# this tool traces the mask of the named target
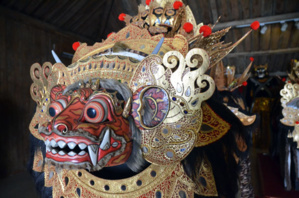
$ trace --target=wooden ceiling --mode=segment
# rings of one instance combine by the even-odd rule
[[[256,65],[267,64],[270,74],[274,75],[278,75],[286,71],[291,59],[299,59],[299,0],[184,0],[184,2],[190,6],[198,23],[202,22],[205,24],[214,24],[218,17],[221,16],[220,22],[215,26],[214,31],[227,27],[232,26],[231,31],[225,36],[225,42],[235,42],[251,28],[247,27],[255,20],[259,20],[267,29],[263,35],[260,31],[262,27],[257,31],[255,31],[248,37],[230,54],[224,60],[224,65],[237,65],[237,73],[241,73],[249,63],[249,57],[254,57]],[[116,32],[124,26],[124,22],[118,21],[118,15],[123,12],[132,15],[137,14],[138,5],[143,1],[141,0],[37,0],[0,0],[0,14],[13,18],[24,23],[33,25],[48,30],[60,32],[62,34],[73,36],[82,42],[87,42],[90,46],[95,42],[106,38],[110,32]],[[287,25],[286,31],[281,30],[283,20]]]

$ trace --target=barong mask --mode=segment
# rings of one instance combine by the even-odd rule
[[[207,196],[218,196],[211,166],[205,157],[198,166],[198,177],[202,177],[205,184],[200,186],[189,178],[181,165],[181,161],[185,159],[195,147],[204,147],[222,138],[230,128],[230,124],[217,115],[205,101],[211,97],[215,89],[215,84],[212,78],[205,73],[237,46],[251,31],[251,30],[234,44],[226,44],[220,41],[230,28],[211,33],[212,26],[197,25],[189,7],[180,2],[165,1],[164,3],[153,2],[146,6],[140,6],[138,15],[133,17],[127,15],[123,18],[127,26],[118,32],[110,34],[105,41],[89,46],[81,44],[74,55],[72,64],[67,67],[61,63],[51,64],[46,62],[41,66],[36,63],[31,66],[31,77],[33,81],[31,88],[31,96],[37,104],[36,112],[30,124],[30,131],[34,137],[45,142],[47,150],[45,168],[39,165],[43,157],[41,153],[36,153],[33,170],[38,171],[45,171],[45,186],[49,187],[53,186],[53,195],[67,194],[71,197],[77,196],[79,192],[87,192],[91,195],[104,197],[108,194],[121,196],[125,193],[131,193],[130,197],[149,196],[166,194],[170,196],[183,196],[193,197],[194,193]],[[105,167],[126,164],[134,171],[139,172],[142,166],[138,163],[143,160],[150,162],[150,166],[132,178],[116,181],[96,178],[83,169],[97,171]],[[52,165],[62,168],[62,173],[54,173]],[[185,29],[185,24],[189,24],[189,29]],[[172,7],[175,3],[180,6]]]
[[[128,121],[122,115],[123,110],[121,106],[123,99],[120,94],[114,91],[110,94],[105,90],[99,90],[95,91],[90,88],[82,88],[71,90],[64,94],[65,86],[58,85],[52,88],[51,93],[51,102],[49,106],[48,112],[52,120],[39,129],[41,136],[45,139],[47,160],[60,165],[72,163],[76,168],[86,168],[92,170],[98,170],[105,166],[113,166],[121,164],[127,160],[130,155],[132,149],[131,134]]]

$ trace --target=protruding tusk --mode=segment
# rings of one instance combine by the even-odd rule
[[[88,145],[88,151],[91,161],[94,167],[95,166],[97,165],[98,151],[98,145]]]
[[[55,58],[56,63],[62,63],[58,56],[57,55],[54,51],[53,49],[52,52],[51,50],[54,60]]]
[[[110,130],[111,129],[107,128],[104,135],[103,139],[100,145],[100,149],[105,150],[109,149],[110,147]]]

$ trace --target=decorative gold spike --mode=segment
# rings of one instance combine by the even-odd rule
[[[235,66],[227,66],[226,69],[227,85],[230,87],[234,86],[234,85],[235,77],[234,79],[235,73]]]
[[[219,16],[215,23],[216,24],[212,24],[214,25],[210,28],[213,29],[215,26],[219,21],[221,17],[222,16]]]
[[[209,68],[213,67],[216,63],[220,61],[236,47],[241,42],[252,32],[252,29],[250,30],[242,37],[236,42],[233,44],[227,47],[224,46],[217,48],[217,53],[213,53],[213,55],[211,57],[211,63]],[[213,48],[212,49],[211,47],[212,51],[214,51]]]
[[[131,110],[131,108],[132,98],[130,97],[126,103],[122,114],[123,117],[126,118],[128,117]]]
[[[221,61],[216,64],[216,66],[212,67],[211,70],[210,75],[214,80],[218,90],[221,91],[225,90],[232,91],[241,86],[243,82],[247,81],[250,75],[250,73],[249,72],[252,65],[252,62],[248,65],[246,69],[243,73],[239,78],[235,78],[235,66],[227,66],[225,71],[224,65],[223,67],[223,62]]]
[[[101,79],[97,79],[96,82],[93,82],[91,87],[93,90],[97,90],[99,88],[100,80]]]
[[[253,62],[251,61],[249,65],[247,67],[243,73],[238,79],[238,84],[242,84],[243,82],[247,81],[250,76],[250,73],[249,72],[251,68]]]

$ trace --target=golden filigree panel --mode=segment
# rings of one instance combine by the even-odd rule
[[[202,127],[197,136],[196,145],[194,145],[198,147],[207,145],[216,141],[223,137],[228,131],[231,127],[230,124],[225,121],[219,116],[210,108],[208,104],[204,103],[202,105],[203,118],[202,123]]]

